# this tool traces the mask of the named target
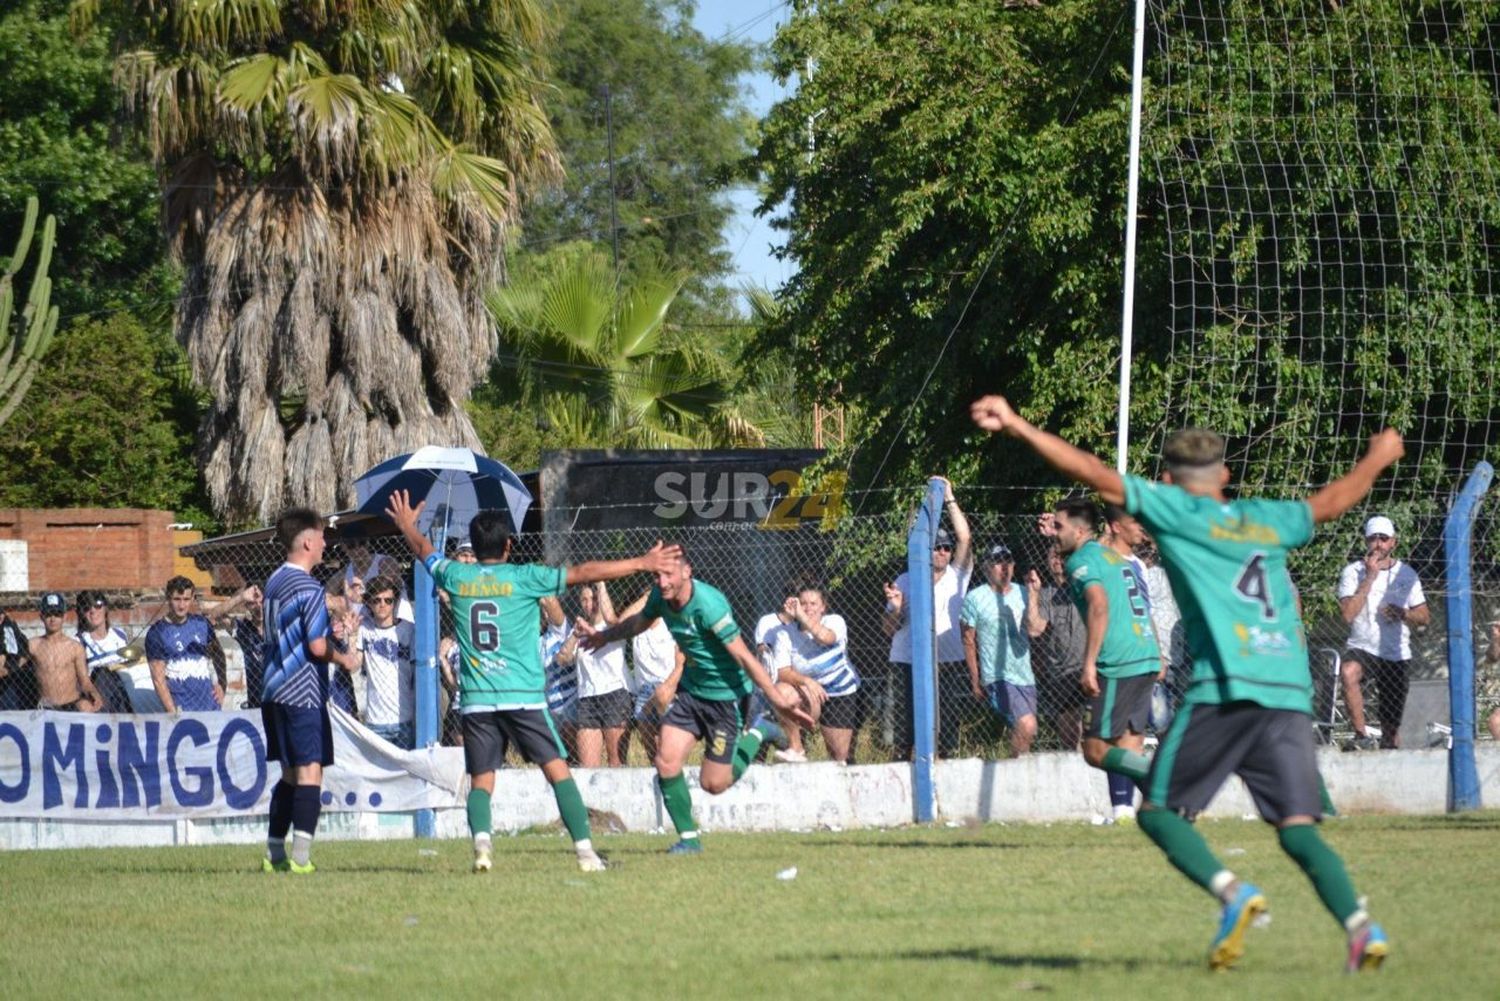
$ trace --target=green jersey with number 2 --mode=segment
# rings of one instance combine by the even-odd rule
[[[1242,500],[1223,502],[1189,493],[1179,487],[1127,475],[1125,479],[1126,507],[1155,537],[1180,611],[1194,670],[1184,700],[1189,703],[1218,704],[1239,701],[1312,714],[1312,693],[1306,639],[1287,563],[1288,552],[1311,541],[1315,524],[1306,501]]]
[[[438,586],[448,594],[460,655],[460,712],[541,707],[545,705],[545,677],[539,649],[540,625],[538,599],[566,593],[566,571],[562,568],[531,564],[485,563],[461,563],[431,554],[425,562]]]
[[[1086,623],[1088,618],[1087,590],[1094,586],[1102,587],[1106,597],[1108,613],[1105,632],[1095,666],[1099,675],[1108,678],[1122,678],[1157,672],[1161,668],[1160,654],[1147,604],[1134,568],[1125,557],[1094,540],[1089,540],[1068,557],[1065,566],[1074,602]]]

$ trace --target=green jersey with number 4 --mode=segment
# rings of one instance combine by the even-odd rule
[[[462,563],[433,554],[424,562],[439,587],[448,594],[460,654],[459,712],[542,707],[546,705],[544,672],[539,649],[540,625],[538,599],[566,593],[566,571],[562,568],[530,564],[486,563]]]
[[[1105,633],[1097,659],[1096,667],[1099,675],[1108,678],[1122,678],[1157,672],[1161,667],[1160,653],[1141,584],[1131,563],[1125,557],[1093,540],[1086,542],[1068,557],[1065,566],[1073,599],[1084,621],[1088,620],[1087,590],[1094,586],[1102,587],[1106,598],[1108,612]]]
[[[1189,493],[1178,486],[1125,476],[1126,507],[1155,537],[1180,612],[1194,669],[1184,701],[1207,705],[1246,701],[1271,708],[1312,713],[1312,693],[1306,639],[1287,563],[1287,552],[1311,541],[1315,524],[1306,501],[1242,500],[1223,502]]]

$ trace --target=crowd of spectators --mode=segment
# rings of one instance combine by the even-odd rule
[[[945,524],[935,532],[932,557],[935,625],[936,751],[942,757],[960,753],[960,730],[984,718],[1014,756],[1029,753],[1041,735],[1066,750],[1080,746],[1087,631],[1065,573],[1051,515],[1039,517],[1035,530],[1043,548],[1029,567],[1019,564],[1010,539],[988,539],[977,547],[969,521],[945,480]],[[140,636],[112,623],[110,601],[103,592],[47,593],[38,602],[41,634],[30,636],[8,615],[0,613],[0,711],[42,708],[74,712],[214,711],[226,705],[226,634],[242,665],[244,708],[258,707],[264,658],[261,590],[253,584],[218,602],[202,602],[192,580],[175,576],[164,586],[162,607]],[[782,715],[790,746],[773,752],[781,762],[804,762],[815,734],[827,759],[852,763],[873,744],[879,757],[908,758],[913,754],[910,581],[905,573],[884,585],[878,625],[889,643],[884,664],[861,664],[851,642],[851,627],[819,579],[790,580],[777,606],[758,617],[754,647],[778,686],[817,722],[806,734]],[[599,583],[539,604],[538,643],[547,674],[547,702],[572,760],[585,767],[615,767],[630,761],[633,739],[648,762],[654,756],[657,721],[674,694],[671,685],[680,656],[664,625],[594,651],[579,645],[578,621],[600,630],[642,608],[649,587],[617,615],[609,588]],[[1412,634],[1431,620],[1421,579],[1401,557],[1393,520],[1377,515],[1363,524],[1364,556],[1347,564],[1332,589],[1348,628],[1336,682],[1352,735],[1345,749],[1397,748],[1413,655]],[[330,700],[398,748],[415,746],[415,633],[405,568],[393,557],[351,541],[325,584],[334,645]],[[1179,609],[1148,539],[1125,543],[1162,652],[1168,696],[1179,697],[1189,669]],[[1477,668],[1481,725],[1500,740],[1500,628],[1492,623]],[[461,743],[456,712],[458,646],[445,626],[439,643],[443,744]],[[447,547],[453,559],[473,561],[472,549],[460,539]],[[1106,518],[1106,539],[1130,529],[1117,518]],[[1034,554],[1037,539],[1022,540]]]

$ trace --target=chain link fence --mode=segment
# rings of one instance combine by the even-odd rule
[[[886,589],[905,572],[909,508],[882,492],[811,518],[659,528],[649,527],[531,532],[517,537],[513,559],[560,564],[634,556],[662,537],[685,546],[695,577],[725,592],[747,643],[756,647],[757,626],[809,586],[822,590],[827,621],[839,617],[847,661],[859,678],[851,703],[839,703],[838,722],[854,722],[847,749],[839,741],[832,756],[826,732],[803,733],[799,745],[809,761],[839,757],[858,764],[899,759],[910,753],[909,651],[893,633]],[[1077,746],[1084,700],[1079,685],[1084,629],[1062,579],[1061,560],[1035,514],[970,514],[970,590],[986,587],[986,553],[1003,544],[1013,557],[1010,587],[1025,590],[1030,574],[1038,576],[1042,632],[1033,638],[1021,622],[1037,691],[1037,751]],[[254,589],[281,563],[282,555],[267,531],[200,543],[190,553],[213,580],[201,590],[197,613],[213,618],[212,641],[203,652],[228,708],[259,704],[259,609]],[[1352,515],[1297,554],[1292,571],[1303,597],[1320,731],[1333,743],[1350,737],[1337,673],[1348,630],[1333,592],[1340,568],[1363,553],[1358,521]],[[71,608],[63,630],[83,641],[93,683],[108,710],[149,712],[161,708],[146,651],[148,635],[168,610],[158,595],[104,594],[107,620],[101,633],[84,608]],[[398,537],[360,535],[385,530],[377,521],[332,527],[320,579],[324,580],[337,639],[346,642],[373,577],[391,575],[401,583],[398,617],[411,619],[412,559]],[[1007,724],[986,699],[975,696],[958,631],[961,594],[938,608],[939,754],[1002,758],[1012,752]],[[1447,678],[1440,513],[1401,513],[1399,554],[1413,564],[1424,586],[1433,621],[1414,633],[1413,683]],[[1483,541],[1495,535],[1495,517],[1488,509],[1476,527],[1475,630],[1479,738],[1487,738],[1485,720],[1500,704],[1500,668],[1485,661],[1491,623],[1500,618],[1500,586]],[[413,704],[410,669],[333,673],[333,699],[373,724],[408,723]],[[24,645],[42,632],[33,605],[11,611],[21,649],[6,631],[6,708],[30,708],[45,696]],[[1142,554],[1156,622],[1178,692],[1188,669],[1180,626],[1148,547]],[[626,765],[650,762],[651,726],[640,717],[641,651],[625,644],[622,677],[633,703],[617,756]],[[542,615],[537,622],[553,688],[577,683],[587,664],[560,665],[555,655],[586,601],[575,590],[561,600],[564,622],[547,645]],[[444,671],[439,696],[442,742],[458,742],[452,674]],[[625,612],[652,583],[638,575],[607,585],[615,613]],[[453,651],[446,610],[440,606],[440,660]],[[966,507],[994,503],[997,492],[960,492]],[[200,666],[168,662],[165,680]],[[68,597],[71,605],[94,604],[94,593]],[[1372,691],[1368,717],[1379,720],[1378,693]],[[571,514],[550,524],[588,522]],[[1036,490],[1036,511],[1051,496]],[[959,545],[957,525],[944,521]]]

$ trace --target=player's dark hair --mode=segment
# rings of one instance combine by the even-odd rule
[[[1087,524],[1091,530],[1096,530],[1100,522],[1100,512],[1098,506],[1093,502],[1083,497],[1071,497],[1058,502],[1054,508],[1054,512],[1075,521]]]
[[[813,591],[820,595],[826,610],[829,604],[829,597],[827,589],[818,577],[806,576],[801,578],[796,582],[798,595],[807,591]]]
[[[320,530],[325,526],[322,517],[314,510],[304,507],[294,507],[283,510],[278,516],[275,523],[275,534],[278,541],[288,555],[292,554],[295,543],[302,533],[309,530]]]
[[[473,547],[476,558],[481,561],[494,561],[506,559],[507,549],[512,537],[509,515],[505,512],[497,509],[484,509],[474,515],[469,527],[469,539]]]
[[[1121,505],[1113,503],[1105,503],[1103,510],[1103,515],[1106,523],[1112,525],[1117,523],[1130,516],[1126,509]]]
[[[196,591],[196,585],[188,578],[180,574],[169,579],[164,586],[164,594],[169,597],[186,592]]]

